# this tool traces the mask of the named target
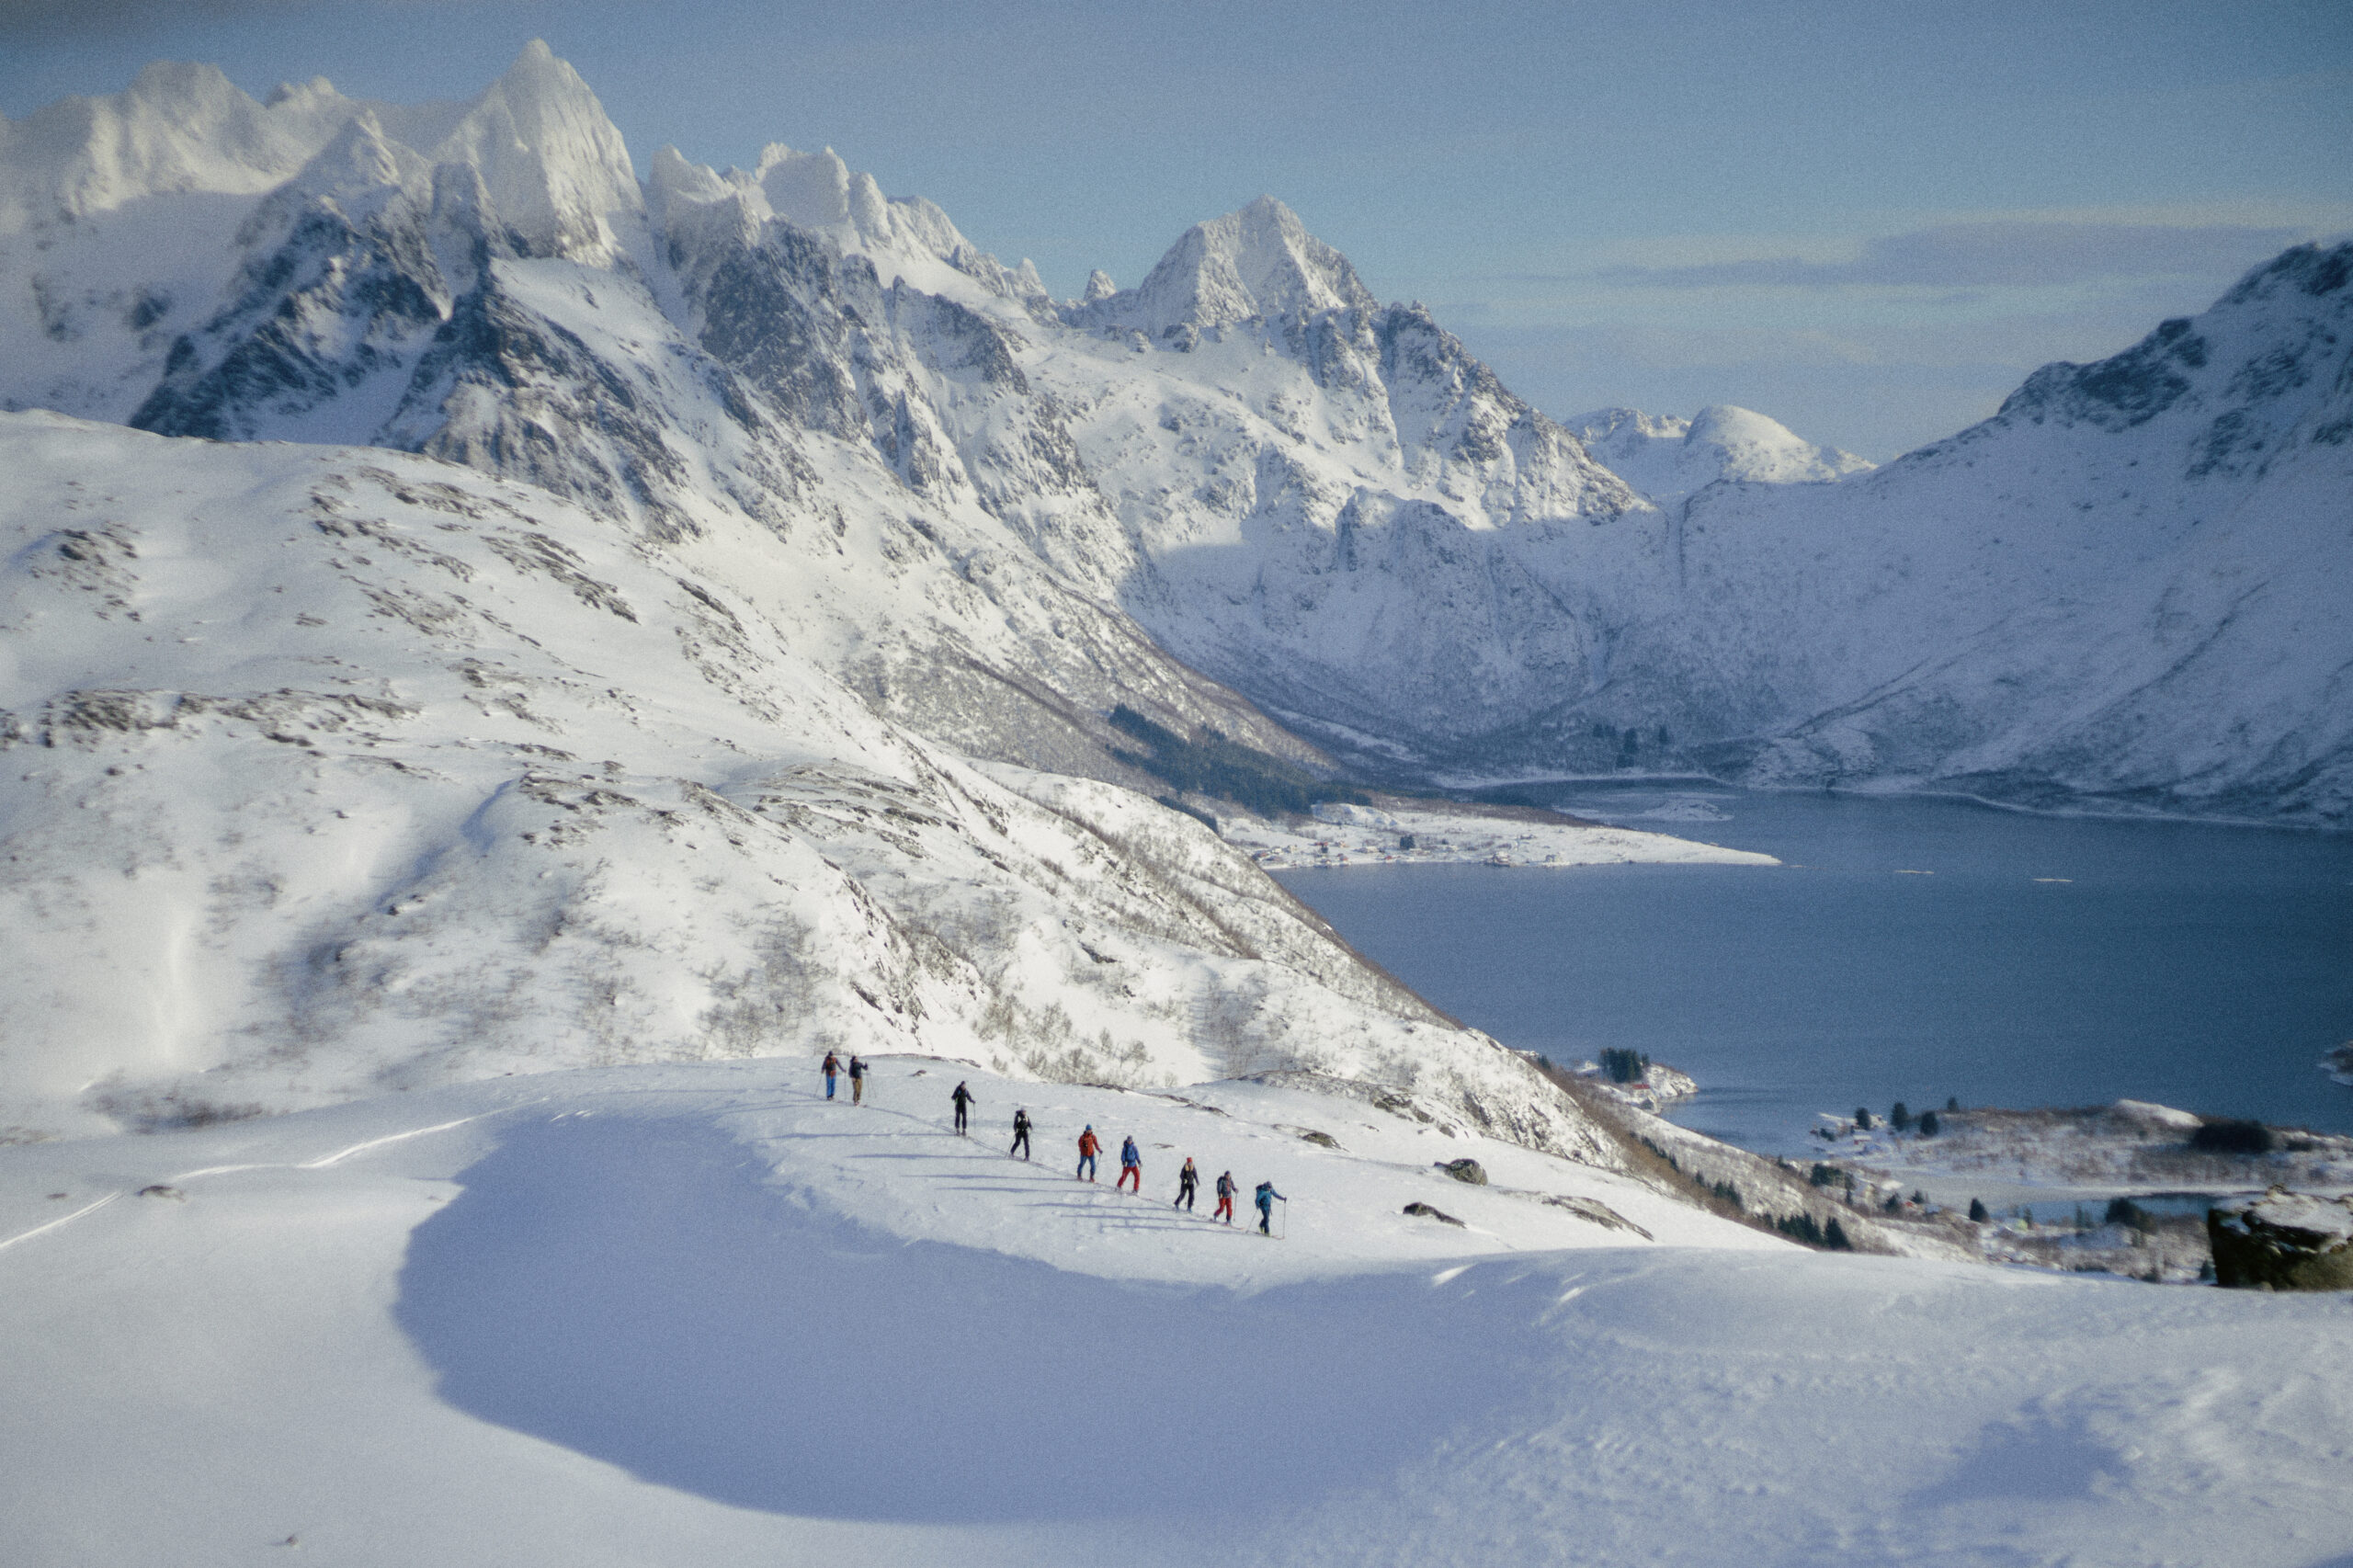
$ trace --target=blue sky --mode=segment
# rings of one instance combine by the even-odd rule
[[[766,141],[832,146],[893,192],[937,199],[975,242],[1008,259],[1032,256],[1058,292],[1075,292],[1091,267],[1133,283],[1185,226],[1271,191],[1352,258],[1381,298],[1425,300],[1520,392],[1558,415],[1613,402],[1685,415],[1711,401],[1758,407],[1807,434],[1881,459],[1985,415],[2037,363],[2113,353],[2166,316],[2200,310],[2241,271],[2291,242],[2353,231],[2353,6],[2345,2],[1930,4],[1259,4],[680,3],[657,7],[590,0],[0,0],[0,112],[15,117],[65,93],[117,91],[150,58],[212,60],[249,90],[324,74],[351,94],[404,100],[472,97],[533,36],[543,36],[590,80],[641,160],[666,141],[702,163],[749,163]]]

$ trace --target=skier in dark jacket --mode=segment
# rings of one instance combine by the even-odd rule
[[[841,1064],[835,1053],[828,1050],[821,1065],[825,1085],[825,1096],[829,1101],[835,1097],[836,1074],[841,1071]]]
[[[849,1062],[847,1073],[851,1085],[853,1105],[862,1104],[863,1081],[869,1071],[868,1065],[854,1053]]]
[[[1141,1154],[1131,1134],[1124,1139],[1120,1155],[1121,1172],[1117,1185],[1123,1189],[1131,1179],[1135,1182],[1134,1189],[1139,1196],[1141,1191]]]
[[[1239,1188],[1229,1171],[1222,1174],[1215,1183],[1215,1190],[1218,1199],[1214,1218],[1220,1218],[1230,1226],[1233,1219],[1233,1202]]]
[[[1270,1224],[1273,1202],[1288,1200],[1273,1187],[1271,1181],[1260,1183],[1256,1191],[1256,1201],[1260,1216],[1259,1229],[1263,1234],[1271,1235]]]
[[[967,1135],[967,1114],[969,1106],[977,1102],[976,1097],[969,1090],[965,1083],[960,1081],[952,1093],[955,1130],[961,1135]]]
[[[1179,1173],[1179,1193],[1172,1207],[1182,1207],[1188,1212],[1192,1211],[1199,1183],[1199,1173],[1193,1159],[1188,1155]]]
[[[1026,1108],[1017,1108],[1014,1121],[1014,1142],[1008,1154],[1017,1153],[1027,1162],[1030,1157],[1029,1143],[1031,1126]]]

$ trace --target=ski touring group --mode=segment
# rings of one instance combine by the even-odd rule
[[[863,1086],[870,1067],[854,1053],[845,1066],[837,1053],[828,1051],[821,1065],[826,1100],[836,1098],[836,1079],[846,1073],[850,1082],[852,1105],[863,1105]],[[1122,1138],[1116,1189],[1142,1196],[1142,1153],[1131,1133]],[[1096,1183],[1102,1142],[1089,1122],[1077,1139],[1078,1157],[1074,1178]],[[1217,1177],[1213,1187],[1217,1201],[1211,1219],[1232,1226],[1241,1186],[1228,1170]],[[1273,1237],[1274,1204],[1289,1201],[1268,1180],[1258,1183],[1254,1195],[1260,1233]],[[956,1135],[970,1137],[969,1112],[980,1102],[965,1082],[959,1081],[949,1096]],[[1178,1174],[1178,1189],[1172,1207],[1193,1212],[1200,1177],[1195,1160],[1188,1154]],[[1033,1123],[1025,1107],[1017,1108],[1013,1120],[1013,1141],[1007,1156],[1030,1161]]]

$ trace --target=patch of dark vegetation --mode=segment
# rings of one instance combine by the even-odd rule
[[[1215,833],[1219,830],[1218,819],[1211,813],[1189,804],[1174,795],[1165,794],[1154,797],[1157,803],[1198,820]]]
[[[1405,1205],[1403,1211],[1407,1215],[1428,1218],[1461,1228],[1466,1228],[1465,1222],[1426,1203],[1415,1201]]]
[[[1834,1216],[1825,1221],[1807,1212],[1795,1187],[1807,1177],[1795,1166],[1773,1165],[1727,1149],[1727,1157],[1742,1162],[1767,1191],[1746,1192],[1726,1176],[1711,1180],[1686,1165],[1643,1131],[1639,1117],[1597,1086],[1547,1062],[1539,1062],[1539,1071],[1580,1107],[1596,1125],[1609,1133],[1626,1158],[1630,1172],[1677,1193],[1718,1217],[1829,1250],[1855,1250],[1846,1229]],[[1797,1206],[1788,1215],[1776,1211],[1783,1202]],[[1790,1186],[1775,1191],[1783,1175]],[[1844,1184],[1847,1173],[1837,1170],[1835,1179]],[[1810,1224],[1820,1240],[1812,1240],[1806,1228]]]
[[[2239,1119],[2219,1119],[2207,1121],[2192,1132],[2188,1141],[2189,1148],[2206,1153],[2250,1154],[2268,1153],[2279,1147],[2279,1141],[2271,1129],[2257,1121]]]
[[[1188,793],[1232,801],[1260,814],[1309,812],[1316,803],[1334,801],[1367,805],[1370,799],[1360,790],[1316,776],[1295,764],[1241,744],[1207,725],[1189,740],[1122,703],[1112,709],[1107,719],[1113,727],[1149,748],[1146,752],[1112,751],[1116,759],[1159,778],[1179,794]]]
[[[1643,1081],[1652,1062],[1646,1054],[1630,1049],[1606,1048],[1600,1053],[1600,1064],[1604,1075],[1613,1083],[1626,1084]]]
[[[1825,1225],[1817,1221],[1812,1214],[1802,1211],[1795,1214],[1777,1217],[1772,1221],[1775,1230],[1808,1245],[1825,1250],[1853,1250],[1840,1221],[1834,1215]]]
[[[190,1130],[257,1118],[267,1113],[264,1105],[251,1102],[224,1103],[205,1100],[174,1091],[133,1096],[118,1091],[95,1096],[91,1103],[103,1114],[114,1118],[137,1133],[154,1133]]]

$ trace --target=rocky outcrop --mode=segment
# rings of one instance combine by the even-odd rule
[[[2217,1282],[2225,1287],[2273,1290],[2353,1290],[2353,1195],[2331,1199],[2274,1187],[2260,1199],[2210,1209],[2208,1225]]]

